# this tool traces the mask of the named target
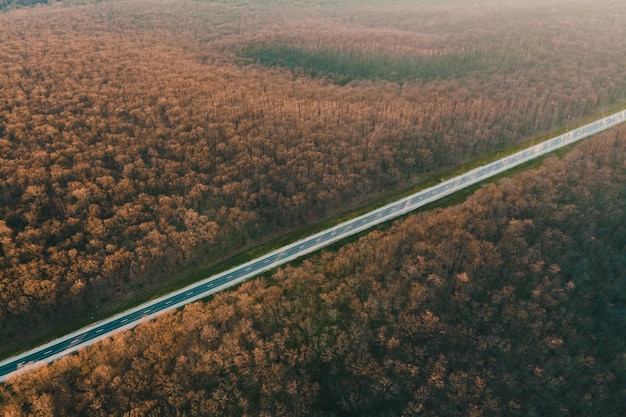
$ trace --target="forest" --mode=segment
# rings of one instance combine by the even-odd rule
[[[0,0],[0,10],[1,10],[13,7],[14,8],[27,6],[31,6],[42,3],[47,4],[49,0]]]
[[[384,195],[411,187],[442,170],[501,151],[548,132],[564,128],[626,101],[626,32],[626,5],[621,1],[591,2],[568,0],[518,2],[398,1],[352,0],[344,2],[242,0],[238,1],[144,0],[102,1],[69,0],[0,11],[0,252],[0,356],[51,336],[58,327],[127,305],[177,283],[184,272],[214,264],[248,247],[373,202]]]
[[[246,416],[622,416],[626,405],[626,364],[624,331],[626,324],[626,126],[620,126],[583,142],[563,156],[551,156],[539,167],[482,187],[461,204],[416,214],[383,229],[373,231],[336,251],[327,251],[215,296],[211,300],[190,305],[0,385],[0,412],[7,416],[113,416],[188,416],[211,415]]]

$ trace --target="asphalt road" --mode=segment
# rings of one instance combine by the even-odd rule
[[[626,120],[626,109],[583,126],[501,159],[474,169],[360,216],[266,254],[249,262],[208,278],[182,289],[146,303],[127,311],[96,323],[26,352],[4,360],[0,364],[0,382],[11,376],[52,361],[122,330],[132,328],[141,322],[237,284],[251,277],[318,250],[333,243],[382,223],[406,214],[424,205],[449,195],[523,163],[616,125]]]

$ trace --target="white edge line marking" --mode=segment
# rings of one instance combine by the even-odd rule
[[[194,301],[204,298],[223,289],[237,284],[251,277],[313,252],[344,238],[361,232],[374,226],[405,214],[456,191],[470,186],[530,160],[576,142],[622,123],[626,118],[626,109],[615,113],[552,138],[508,156],[476,168],[389,204],[285,246],[267,254],[178,290],[77,330],[45,344],[1,361],[0,366],[4,366],[60,343],[66,343],[77,335],[81,335],[98,327],[112,322],[123,316],[142,310],[173,296],[181,294],[193,288],[199,288],[203,285],[218,278],[230,279],[237,272],[266,257],[278,256],[284,251],[296,248],[303,248],[308,244],[312,245],[302,251],[277,260],[250,273],[245,273],[237,278],[201,292],[183,301],[174,304],[170,299],[168,307],[128,323],[118,329],[104,333],[102,327],[96,330],[99,336],[83,343],[69,347],[63,351],[37,363],[43,364],[75,351],[79,348],[92,344],[122,330],[131,328],[141,322]],[[345,231],[321,243],[314,244],[316,237],[345,226]],[[364,217],[377,213],[386,209],[394,211],[365,225],[362,224]],[[459,178],[469,179],[462,186],[450,188],[444,191],[440,187]],[[413,198],[420,200],[403,208],[398,207]],[[12,373],[0,376],[0,383],[9,377]],[[28,365],[22,369],[32,369]],[[431,196],[436,191],[436,197]]]

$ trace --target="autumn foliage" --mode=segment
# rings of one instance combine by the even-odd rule
[[[537,2],[538,9],[485,0],[488,9],[452,4],[432,5],[401,1],[383,7],[372,1],[350,1],[342,4],[308,1],[289,6],[282,2],[245,0],[240,2],[131,0],[119,2],[66,1],[0,12],[0,332],[0,352],[28,338],[49,334],[58,324],[77,317],[87,317],[118,300],[172,282],[179,270],[220,259],[277,231],[284,231],[373,198],[385,190],[416,182],[423,174],[500,150],[509,145],[562,126],[626,98],[624,35],[625,10],[621,1],[608,1],[562,8],[566,1]],[[291,66],[261,58],[260,48],[298,57]],[[396,74],[383,73],[387,62]],[[325,56],[326,63],[307,58]]]
[[[249,281],[233,291],[220,294],[206,303],[196,303],[9,382],[0,389],[0,411],[8,415],[82,415],[383,416],[559,416],[584,415],[621,416],[626,405],[624,343],[626,277],[626,194],[626,128],[620,127],[585,142],[561,159],[552,156],[538,169],[484,187],[460,205],[412,216],[383,231],[374,231],[336,252],[321,253],[296,267],[281,268],[269,277]]]

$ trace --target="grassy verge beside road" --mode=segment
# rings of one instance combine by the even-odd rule
[[[94,322],[108,317],[142,303],[186,286],[194,282],[248,261],[299,239],[370,211],[376,208],[433,185],[441,181],[506,156],[599,118],[596,116],[587,118],[574,126],[566,126],[556,132],[532,139],[519,146],[515,146],[490,156],[471,161],[456,167],[431,173],[427,176],[415,179],[395,188],[382,191],[374,198],[356,203],[342,211],[333,213],[321,220],[285,233],[278,233],[266,236],[262,241],[255,241],[237,253],[219,260],[213,259],[200,266],[183,271],[166,284],[158,286],[147,286],[118,299],[114,302],[101,307],[90,316],[79,317],[58,327],[35,335],[27,336],[10,345],[3,345],[0,349],[0,354],[4,357],[26,350],[33,346],[58,337]],[[482,182],[419,209],[421,211],[458,203],[462,201],[484,183]],[[491,178],[485,182],[493,182],[505,176],[511,176],[526,169],[540,165],[549,155],[545,155]],[[367,231],[334,244],[325,250],[333,250]],[[604,113],[610,113],[624,109],[626,105],[606,110]],[[563,154],[575,145],[570,145],[559,150],[556,154]]]

